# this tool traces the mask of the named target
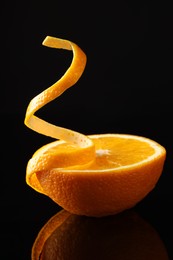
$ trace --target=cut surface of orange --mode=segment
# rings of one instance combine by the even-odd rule
[[[37,191],[46,195],[66,210],[74,214],[92,216],[102,216],[115,214],[132,207],[146,196],[155,186],[162,172],[166,156],[166,149],[158,143],[145,137],[126,134],[116,134],[112,133],[108,134],[84,135],[80,133],[48,123],[34,115],[37,110],[63,93],[66,89],[75,84],[82,74],[86,63],[86,56],[78,46],[72,42],[52,37],[48,37],[44,40],[43,44],[49,47],[58,48],[62,48],[73,51],[73,60],[67,72],[53,85],[31,100],[26,112],[25,121],[26,125],[39,133],[58,139],[42,147],[36,151],[28,163],[26,173],[26,183]]]

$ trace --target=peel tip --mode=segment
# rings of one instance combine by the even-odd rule
[[[52,38],[51,36],[46,36],[42,43],[43,46],[47,46],[49,42]]]

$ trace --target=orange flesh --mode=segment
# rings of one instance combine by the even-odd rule
[[[116,138],[116,142],[115,143],[115,138],[107,138],[106,143],[105,140],[105,136],[104,138],[94,139],[94,141],[96,152],[96,158],[93,164],[90,165],[88,169],[99,169],[97,170],[115,168],[122,166],[131,165],[135,163],[137,163],[145,159],[150,156],[154,153],[154,149],[150,146],[148,144],[137,141],[136,141],[129,139]]]

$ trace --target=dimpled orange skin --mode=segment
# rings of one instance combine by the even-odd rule
[[[166,154],[163,147],[163,153],[149,162],[148,161],[142,165],[135,165],[128,168],[114,168],[107,171],[96,171],[92,172],[91,170],[81,171],[57,169],[53,169],[48,171],[43,171],[36,174],[38,180],[46,195],[47,195],[63,208],[74,214],[92,216],[104,216],[118,213],[134,206],[148,194],[155,186],[162,172]],[[92,138],[91,134],[90,138]]]

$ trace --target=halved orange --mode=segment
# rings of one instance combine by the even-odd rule
[[[35,116],[34,113],[43,106],[61,94],[78,80],[84,70],[86,62],[86,56],[78,46],[72,42],[52,37],[47,37],[43,43],[47,46],[51,47],[68,49],[73,51],[74,56],[70,67],[61,79],[33,99],[30,103],[27,110],[25,120],[25,124],[32,129],[42,134],[48,135],[59,140],[48,144],[39,149],[28,162],[26,174],[26,183],[37,191],[49,196],[55,202],[68,211],[75,214],[91,216],[102,216],[115,214],[132,207],[147,195],[155,186],[162,172],[166,156],[166,149],[158,143],[150,139],[144,137],[126,134],[110,134],[86,135],[67,129],[52,125]]]
[[[132,259],[149,260],[168,260],[169,258],[166,248],[157,231],[138,214],[133,210],[128,210],[116,215],[97,219],[96,218],[80,216],[68,213],[67,211],[61,210],[60,212],[51,217],[38,233],[32,247],[32,260],[80,259],[84,260],[89,259],[105,259],[128,260]]]
[[[29,183],[32,187],[45,194],[55,201],[55,202],[68,211],[75,214],[93,216],[100,216],[114,214],[133,206],[142,199],[153,189],[159,178],[162,171],[165,158],[165,149],[160,145],[152,140],[142,137],[132,135],[118,134],[104,134],[100,135],[92,135],[88,136],[93,142],[95,146],[95,160],[87,164],[61,168],[58,166],[59,162],[59,155],[64,147],[64,146],[71,151],[74,149],[74,154],[81,150],[62,141],[56,141],[40,149],[33,158],[29,161],[27,169],[27,176]],[[66,162],[68,158],[60,156],[60,158]],[[78,154],[78,159],[80,162],[80,154]]]

